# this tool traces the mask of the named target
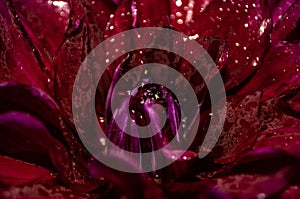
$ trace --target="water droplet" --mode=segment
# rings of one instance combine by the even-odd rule
[[[176,4],[177,7],[180,7],[182,5],[182,1],[180,0],[176,0],[175,4]]]
[[[183,20],[182,19],[178,19],[177,22],[179,25],[183,24]]]
[[[99,141],[101,144],[101,145],[105,146],[106,144],[106,139],[104,138],[100,138]]]
[[[255,59],[252,63],[252,66],[256,67],[257,65],[257,63]]]

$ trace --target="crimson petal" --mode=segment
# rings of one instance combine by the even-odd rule
[[[67,34],[61,47],[56,54],[54,58],[53,64],[56,71],[56,75],[55,79],[56,85],[55,89],[57,102],[67,116],[69,121],[73,121],[71,110],[71,99],[73,86],[78,69],[90,51],[104,39],[104,29],[107,21],[108,22],[110,14],[115,8],[105,1],[88,1],[80,2],[76,0],[71,8],[71,20],[70,25],[67,31]]]
[[[227,116],[225,121],[224,128],[216,145],[213,149],[212,154],[215,158],[215,163],[229,163],[235,160],[237,156],[241,155],[242,152],[246,150],[252,145],[256,138],[258,133],[257,129],[260,123],[258,116],[260,98],[261,96],[259,91],[255,93],[247,96],[242,100],[236,97],[228,104],[227,112]],[[239,143],[243,143],[242,145]]]
[[[295,1],[293,5],[288,9],[286,13],[283,14],[278,22],[274,28],[273,32],[272,33],[272,42],[276,43],[277,41],[288,40],[300,40],[299,35],[300,15],[300,3],[299,1]]]
[[[7,185],[12,185],[16,186],[29,184],[36,183],[50,183],[54,181],[56,177],[55,174],[48,170],[42,167],[32,164],[27,163],[22,161],[10,158],[9,157],[0,155],[0,182]]]
[[[262,101],[275,97],[284,96],[290,92],[292,92],[298,88],[300,83],[300,64],[300,43],[294,43],[282,42],[272,46],[265,58],[264,62],[258,71],[242,90],[238,94],[245,94],[253,92],[259,90],[263,90]]]
[[[267,130],[261,133],[258,137],[255,144],[254,143],[253,149],[257,149],[259,148],[271,146],[282,150],[299,158],[300,158],[299,151],[300,153],[300,129],[298,128],[285,127],[271,130]]]
[[[50,61],[43,59],[38,50],[44,50],[42,49],[38,49],[34,45],[32,40],[21,24],[19,17],[16,13],[11,2],[7,1],[0,1],[1,19],[1,29],[0,42],[1,40],[0,49],[0,61],[1,65],[0,72],[1,78],[0,82],[9,81],[15,81],[34,86],[40,88],[48,93],[51,90],[53,75],[50,65]]]
[[[51,1],[42,0],[44,1],[33,0],[29,1],[23,0],[14,0],[13,3],[17,13],[20,17],[20,19],[27,32],[31,32],[30,38],[38,38],[38,41],[34,41],[36,45],[41,45],[42,49],[45,48],[51,58],[61,43],[63,39],[66,29],[68,25],[70,10],[68,1],[61,1],[57,0]]]
[[[224,1],[220,2],[216,1],[201,1],[194,3],[187,1],[172,1],[175,9],[171,11],[173,16],[180,16],[173,24],[176,29],[185,33],[193,37],[216,36],[226,41],[229,47],[229,64],[226,68],[224,73],[225,85],[228,89],[238,85],[249,77],[257,68],[261,62],[266,49],[269,44],[269,34],[272,26],[271,23],[271,18],[268,6],[265,2],[258,0],[250,0],[248,1],[232,1],[228,2]]]
[[[286,186],[290,183],[292,177],[291,174],[291,169],[287,167],[280,170],[271,174],[266,175],[258,174],[248,174],[230,175],[226,177],[207,180],[201,182],[205,185],[209,185],[229,193],[235,198],[243,199],[258,198],[265,198],[277,195],[279,193],[284,190]]]
[[[5,199],[18,198],[33,198],[37,199],[54,198],[59,198],[70,199],[74,198],[85,199],[96,199],[102,196],[99,194],[87,193],[83,193],[69,189],[69,188],[57,185],[53,185],[33,184],[34,185],[20,186],[0,187],[0,194],[1,198]]]
[[[60,178],[64,183],[77,190],[90,191],[100,186],[82,171],[84,170],[77,165],[73,160],[64,146],[52,136],[46,128],[40,121],[28,114],[20,112],[8,112],[0,115],[0,125],[3,132],[1,135],[1,153],[4,153],[8,155],[14,155],[15,152],[19,153],[34,152],[42,155],[51,160],[52,165],[58,173]],[[27,159],[27,161],[35,161],[36,159],[30,155]]]

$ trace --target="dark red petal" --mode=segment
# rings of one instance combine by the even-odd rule
[[[87,26],[83,18],[79,23],[79,27],[65,40],[62,46],[56,54],[54,60],[54,66],[56,70],[55,85],[56,100],[62,110],[70,121],[73,121],[72,116],[71,108],[73,85],[80,65],[88,54],[88,31]]]
[[[156,26],[163,27],[169,27],[170,22],[169,17],[169,0],[135,0],[133,4],[133,7],[135,4],[136,11],[135,9],[136,15],[136,26],[139,27],[152,27]]]
[[[261,96],[259,92],[255,93],[255,94],[247,96],[242,100],[237,97],[228,103],[227,110],[227,116],[225,121],[224,128],[216,145],[213,149],[212,154],[215,158],[215,163],[229,163],[235,160],[237,156],[241,155],[241,153],[247,149],[252,145],[256,138],[258,133],[259,121],[258,117],[259,105],[260,98]]]
[[[280,170],[274,173],[266,175],[258,174],[248,174],[230,175],[226,177],[208,180],[203,181],[202,184],[212,186],[220,190],[225,191],[229,193],[235,198],[243,199],[256,198],[267,198],[275,195],[281,192],[290,183],[291,177],[291,169],[287,167]]]
[[[71,130],[73,129],[64,121],[65,115],[61,113],[59,108],[52,98],[51,98],[44,92],[33,87],[14,83],[6,83],[0,85],[0,114],[9,111],[18,111],[30,113],[32,115],[42,121],[45,126],[49,129],[52,136],[56,139],[60,141],[66,147],[70,150],[73,158],[84,168],[86,167],[86,161],[91,157],[84,149],[83,145],[79,141],[79,140],[76,136],[76,132]]]
[[[228,2],[224,1],[197,1],[196,3],[192,3],[189,1],[177,1],[173,0],[171,6],[171,12],[174,17],[177,15],[182,17],[175,18],[173,24],[176,29],[194,37],[216,36],[226,41],[229,47],[229,64],[224,74],[226,88],[231,88],[237,86],[254,72],[260,64],[264,53],[269,43],[269,33],[272,27],[269,9],[266,3],[260,0],[238,1],[240,2],[232,1]]]
[[[164,189],[165,188],[169,198],[176,199],[186,198],[205,199],[231,199],[232,197],[227,193],[219,189],[217,189],[211,186],[207,186],[200,182],[176,182],[174,183],[169,183],[163,184]]]
[[[295,3],[288,9],[286,13],[283,14],[277,24],[276,24],[272,33],[272,42],[276,43],[277,41],[288,40],[300,40],[299,35],[300,15],[300,3],[299,1],[295,1]]]
[[[105,28],[108,26],[107,24],[110,19],[116,8],[115,4],[109,0],[103,1],[85,0],[83,3],[86,9],[86,16],[85,20],[88,27],[88,32],[90,41],[90,49],[92,49],[96,47],[99,43],[103,41],[105,32]]]
[[[300,92],[297,93],[297,94],[288,100],[288,102],[291,107],[291,108],[300,113]]]
[[[44,92],[31,86],[24,85],[15,83],[4,83],[0,85],[0,114],[9,111],[18,111],[30,113],[47,125],[48,128],[53,127],[53,131],[51,132],[54,137],[64,143],[64,136],[63,132],[69,132],[67,133],[70,137],[71,133],[67,129],[63,120],[63,116],[60,112],[59,108],[52,98],[51,98]]]
[[[270,130],[267,130],[261,133],[258,137],[255,144],[254,143],[253,149],[256,149],[269,146],[280,149],[286,152],[286,153],[291,154],[299,158],[300,158],[300,128],[284,127],[282,128]],[[299,122],[300,124],[300,119]]]
[[[262,131],[268,130],[268,131],[285,127],[290,127],[290,128],[294,127],[298,127],[300,124],[300,120],[294,117],[290,111],[287,103],[274,98],[275,99],[270,99],[262,103],[260,109],[260,118],[261,122],[259,130]]]
[[[33,41],[38,45],[41,45],[42,49],[45,48],[49,56],[52,58],[52,56],[62,42],[66,29],[68,25],[70,8],[68,1],[57,1],[59,0],[50,1],[42,0],[44,1],[32,0],[28,1],[24,0],[14,0],[13,3],[17,13],[20,17],[20,19],[27,32],[31,31],[30,32],[30,38],[37,38],[37,41]]]
[[[0,197],[4,199],[19,198],[29,198],[42,199],[59,198],[70,199],[74,198],[83,199],[96,199],[101,198],[102,195],[98,194],[88,193],[82,193],[77,190],[77,191],[72,190],[66,187],[61,186],[57,185],[52,185],[32,184],[34,185],[21,186],[1,187],[0,190]]]
[[[29,184],[34,183],[50,183],[54,181],[55,179],[55,174],[44,168],[39,166],[14,159],[4,156],[0,155],[0,183],[4,183],[3,184],[16,186]]]
[[[280,195],[279,199],[298,199],[300,196],[300,186],[298,185],[293,185],[289,187]]]
[[[66,184],[73,188],[80,190],[90,191],[94,189],[98,186],[97,183],[92,181],[89,176],[87,176],[79,165],[74,162],[66,148],[61,143],[51,136],[51,135],[45,126],[39,120],[28,114],[20,112],[8,112],[0,115],[0,124],[2,132],[1,135],[1,153],[9,155],[16,156],[19,154],[24,155],[17,158],[24,158],[30,162],[40,161],[33,155],[40,154],[43,160],[50,159],[53,166],[58,173],[60,179]]]
[[[271,47],[271,48],[265,58],[264,61],[259,70],[253,77],[239,93],[240,94],[245,94],[253,92],[259,90],[263,90],[262,101],[272,98],[281,96],[295,90],[299,87],[300,81],[300,43],[294,43],[282,42]]]
[[[21,24],[19,17],[15,12],[11,2],[7,1],[0,1],[1,19],[0,25],[1,23],[0,48],[0,61],[1,65],[0,72],[1,79],[0,82],[9,81],[15,81],[34,86],[39,88],[47,92],[49,92],[52,85],[53,72],[48,64],[51,62],[43,62],[45,61],[34,44],[32,40]]]
[[[111,18],[107,24],[105,34],[105,38],[110,37],[114,35],[129,29],[133,28],[134,24],[133,23],[134,20],[132,14],[131,5],[132,7],[132,1],[130,0],[123,0],[112,15],[111,14]]]
[[[284,151],[278,148],[270,146],[265,146],[267,147],[263,147],[252,150],[245,153],[243,155],[235,164],[230,170],[231,175],[232,174],[239,174],[243,173],[252,174],[270,174],[283,168],[286,167],[290,166],[297,169],[299,160],[291,155],[290,155]],[[294,176],[299,175],[293,170],[295,172]]]
[[[287,11],[292,7],[296,0],[276,1],[278,0],[268,0],[269,6],[271,10],[272,15],[273,27],[275,27],[282,18],[282,16],[286,14]]]
[[[166,198],[163,192],[155,182],[150,179],[146,174],[134,173],[128,173],[120,171],[115,170],[102,164],[97,161],[91,161],[89,167],[91,176],[100,179],[104,179],[109,182],[113,183],[118,193],[117,198],[121,197],[132,198],[143,198],[148,199],[155,198],[162,199]],[[110,157],[105,156],[101,157],[104,159],[108,159],[116,164],[125,166],[123,168],[129,168],[133,170],[139,171],[139,169],[134,165],[126,158],[112,155],[108,156]]]
[[[85,1],[84,2],[74,1],[74,4],[71,8],[72,13],[71,24],[67,31],[68,33],[63,44],[56,54],[53,63],[54,67],[56,70],[56,76],[55,80],[56,84],[55,90],[56,94],[56,99],[61,108],[67,116],[69,121],[72,121],[71,106],[71,101],[73,85],[79,68],[82,63],[90,51],[104,39],[104,28],[111,12],[115,9],[111,6],[106,4],[106,1]],[[83,79],[83,87],[90,86],[85,84]],[[90,76],[94,72],[90,71]]]

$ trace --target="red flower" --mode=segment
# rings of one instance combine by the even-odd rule
[[[37,0],[1,0],[0,5],[0,73],[1,77],[0,94],[0,198],[122,198],[268,198],[299,198],[300,177],[297,171],[300,161],[300,105],[299,100],[300,76],[300,46],[299,42],[300,0],[281,1],[249,0],[244,1],[222,0],[197,1],[193,0],[124,0],[120,1],[100,0],[41,1]],[[155,94],[159,104],[165,107],[168,113],[168,120],[160,136],[146,140],[133,139],[125,135],[114,122],[111,111],[106,106],[111,99],[111,90],[118,79],[130,69],[141,64],[154,62],[167,65],[177,70],[190,82],[202,107],[198,133],[193,143],[183,156],[164,169],[146,174],[131,174],[114,170],[97,161],[86,150],[79,138],[75,128],[71,109],[73,84],[79,68],[89,52],[108,37],[130,29],[153,26],[173,29],[181,32],[200,43],[215,62],[222,75],[225,84],[227,97],[227,114],[223,130],[216,145],[205,158],[198,158],[198,154],[205,149],[200,148],[210,121],[210,104],[205,83],[201,77],[187,61],[175,54],[163,51],[145,49],[128,53],[114,61],[105,72],[99,83],[96,96],[96,110],[100,121],[90,121],[90,126],[100,123],[110,140],[123,149],[135,151],[139,148],[143,151],[154,151],[174,137],[180,118],[180,106],[173,95],[166,88],[146,87],[140,89],[129,106],[136,111],[132,116],[137,122],[144,125],[149,122],[147,109],[143,106],[138,106],[140,100],[148,100],[152,103],[151,95]],[[132,161],[116,156],[107,157],[127,167],[134,167]],[[85,79],[80,79],[83,89],[90,87]],[[99,144],[93,146],[101,152],[105,149]],[[153,94],[143,95],[146,88]],[[128,109],[120,107],[121,114]],[[93,78],[93,74],[87,74],[86,78]],[[129,118],[124,118],[126,126]],[[133,82],[140,77],[138,73]],[[171,152],[164,155],[169,158]],[[116,44],[116,50],[121,44]],[[163,75],[157,72],[157,76]]]

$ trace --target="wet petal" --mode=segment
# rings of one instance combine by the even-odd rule
[[[39,49],[34,45],[33,41],[25,30],[21,23],[18,15],[17,15],[11,2],[7,1],[3,1],[0,3],[1,17],[1,29],[0,42],[1,40],[0,49],[0,57],[1,69],[0,67],[1,82],[8,81],[15,81],[34,86],[43,90],[47,92],[51,91],[53,77],[53,73],[50,63],[49,59],[45,58],[40,54],[40,50],[43,51],[43,49]]]
[[[284,96],[289,93],[292,92],[299,87],[300,80],[299,76],[300,72],[300,43],[291,43],[283,42],[276,45],[272,46],[265,58],[263,64],[257,73],[253,77],[244,87],[238,94],[245,94],[253,92],[259,90],[263,90],[262,101],[275,97]]]
[[[136,9],[136,26],[139,27],[153,27],[157,26],[162,27],[168,27],[170,22],[169,17],[169,0],[136,0],[132,2],[134,2]]]
[[[56,54],[54,58],[53,64],[56,71],[56,80],[55,78],[56,85],[55,89],[56,95],[56,99],[61,108],[67,116],[69,121],[73,121],[71,110],[71,101],[73,85],[79,68],[82,63],[90,51],[100,43],[104,38],[104,28],[109,19],[109,15],[113,10],[115,8],[105,1],[106,2],[100,1],[88,1],[82,2],[78,1],[74,1],[74,4],[71,8],[72,13],[70,25],[67,31],[67,34],[61,47]],[[83,87],[87,88],[88,86],[83,79]],[[88,75],[92,75],[93,71],[87,71]]]
[[[280,18],[277,24],[276,24],[272,33],[272,40],[275,44],[278,41],[286,40],[291,41],[295,40],[299,40],[300,16],[300,3],[299,1],[295,1],[293,5],[289,7],[289,9],[282,15],[280,15]]]
[[[14,0],[13,3],[17,13],[20,17],[21,22],[25,28],[28,33],[30,30],[30,37],[39,39],[33,42],[37,45],[41,45],[42,48],[45,48],[51,58],[54,53],[62,42],[66,29],[68,25],[70,10],[68,1],[62,1],[58,0],[50,1],[45,0],[43,1],[33,0],[29,1],[19,0]]]
[[[277,25],[280,20],[281,20],[283,15],[285,15],[288,10],[292,7],[295,2],[295,0],[278,1],[276,0],[269,0],[268,3],[271,10],[272,15],[273,27]]]
[[[271,27],[272,26],[270,13],[266,3],[258,0],[252,0],[240,2],[226,1],[219,2],[201,1],[195,3],[194,1],[189,1],[173,0],[173,7],[179,7],[180,10],[175,9],[172,13],[173,16],[180,15],[179,19],[175,18],[175,22],[173,24],[176,29],[185,33],[188,35],[201,37],[208,36],[216,36],[226,41],[229,47],[229,54],[230,58],[229,63],[225,70],[224,77],[226,87],[231,88],[237,86],[254,72],[258,67],[253,67],[252,63],[256,60],[258,66],[260,65],[262,57],[269,43],[269,35]]]

